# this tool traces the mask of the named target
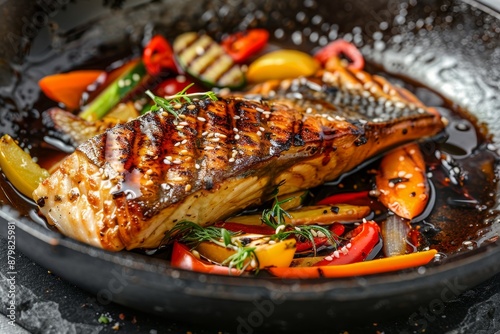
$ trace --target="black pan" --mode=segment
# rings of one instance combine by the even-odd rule
[[[154,30],[173,36],[181,31],[204,29],[213,34],[254,26],[264,26],[275,32],[274,37],[280,44],[312,50],[316,47],[320,36],[343,37],[358,44],[368,60],[393,74],[406,76],[431,88],[470,111],[493,137],[491,150],[500,136],[500,87],[498,83],[500,79],[500,14],[474,1],[442,1],[414,0],[406,1],[271,1],[167,1],[142,4],[137,2],[75,1],[68,4],[64,1],[40,2],[6,1],[1,21],[0,97],[1,113],[0,130],[20,138],[36,135],[39,115],[33,106],[40,92],[34,82],[44,75],[91,63],[95,60],[108,61],[120,55],[139,51],[142,38]],[[17,249],[63,278],[96,295],[99,302],[105,304],[113,302],[183,321],[198,321],[244,333],[259,332],[265,329],[311,329],[327,324],[332,331],[353,321],[375,321],[402,313],[411,314],[420,307],[436,315],[445,303],[461,293],[500,272],[500,242],[491,242],[448,258],[437,265],[394,273],[342,279],[288,280],[265,278],[211,276],[171,268],[167,261],[131,252],[110,253],[64,237],[39,221],[32,206],[20,198],[3,180],[1,220],[16,222]],[[476,240],[498,239],[500,227],[495,205],[492,209],[491,224]],[[412,320],[417,324],[427,321],[420,313],[414,313]],[[6,225],[2,223],[2,234],[6,235]]]

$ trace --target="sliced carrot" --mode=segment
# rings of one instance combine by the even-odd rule
[[[275,276],[283,278],[297,278],[301,279],[327,277],[328,278],[336,278],[369,275],[394,271],[426,265],[433,259],[437,251],[433,249],[431,250],[396,256],[374,260],[350,264],[329,266],[309,267],[268,268],[268,271]]]
[[[425,208],[428,202],[429,196],[429,186],[425,172],[425,163],[421,152],[417,144],[412,144],[399,148],[387,154],[381,161],[379,172],[376,177],[376,182],[377,188],[380,192],[379,201],[396,214],[404,218],[411,219],[419,215]]]
[[[54,101],[63,103],[68,109],[78,109],[82,95],[86,90],[88,86],[96,81],[99,76],[106,72],[98,70],[78,70],[72,72],[57,74],[46,76],[39,81],[39,86],[45,95]]]

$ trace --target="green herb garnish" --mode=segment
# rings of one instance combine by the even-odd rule
[[[152,99],[155,104],[151,107],[150,111],[154,111],[163,110],[168,112],[172,114],[177,118],[179,117],[179,114],[174,107],[177,104],[192,103],[192,98],[208,98],[213,101],[217,101],[217,98],[214,92],[210,91],[198,93],[187,93],[187,90],[194,84],[190,84],[181,91],[173,95],[164,97],[160,97],[155,95],[149,90],[145,93]]]
[[[294,226],[286,223],[286,217],[291,218],[291,215],[280,206],[283,204],[293,199],[289,198],[279,201],[278,199],[279,187],[284,183],[280,183],[273,193],[275,200],[271,209],[266,209],[262,212],[262,216],[261,218],[262,222],[274,229],[275,229],[276,233],[270,237],[273,240],[285,240],[291,236],[295,236],[309,240],[311,242],[315,256],[317,251],[314,239],[315,236],[320,235],[326,237],[334,247],[337,245],[337,241],[332,234],[327,228],[317,225],[306,225]]]
[[[255,265],[257,272],[258,270],[258,259],[255,253],[256,247],[250,247],[244,246],[236,240],[233,240],[233,237],[238,235],[238,233],[231,232],[223,228],[213,226],[203,227],[190,221],[181,221],[174,226],[165,236],[165,238],[170,241],[172,236],[178,236],[178,240],[191,246],[194,248],[198,244],[205,241],[211,242],[223,247],[231,249],[236,252],[220,264],[227,265],[230,269],[233,268],[243,271],[250,265]]]

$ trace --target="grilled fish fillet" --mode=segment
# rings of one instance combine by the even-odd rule
[[[181,105],[179,119],[166,112],[149,113],[127,123],[118,125],[83,143],[60,164],[59,168],[34,191],[33,197],[50,224],[55,225],[63,234],[95,246],[110,250],[154,248],[160,245],[166,234],[178,221],[189,220],[201,225],[210,225],[251,205],[262,204],[282,181],[280,195],[319,185],[351,170],[369,158],[400,144],[435,135],[443,129],[444,125],[439,115],[424,106],[406,91],[396,88],[378,77],[373,77],[365,73],[340,70],[333,72],[324,72],[312,78],[292,80],[258,87],[252,92],[260,94],[246,98],[236,96],[221,98],[217,101],[199,100]]]

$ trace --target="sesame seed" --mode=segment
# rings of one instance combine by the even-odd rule
[[[250,264],[252,268],[256,268],[257,266],[257,260],[256,262],[255,258],[252,259]]]
[[[123,81],[122,79],[118,81],[118,86],[119,88],[123,88],[125,85],[124,79]]]
[[[132,76],[132,79],[135,81],[139,81],[140,79],[140,75],[138,73],[134,73]]]
[[[404,156],[400,156],[399,158],[399,162],[400,160],[401,162],[405,160],[405,157]]]
[[[340,251],[345,255],[348,253],[348,249],[344,246],[345,247],[342,247]]]
[[[180,125],[179,125],[175,127],[177,128],[175,129],[180,130],[184,128],[184,126]]]
[[[202,122],[206,122],[206,119],[202,117],[197,117],[198,120]]]
[[[179,103],[178,103],[174,105],[173,108],[178,110],[179,109],[183,106]]]
[[[183,121],[179,123],[179,125],[183,126],[187,126],[190,124],[185,121]]]
[[[233,119],[237,120],[241,118],[240,116],[236,115],[234,117],[233,115]]]
[[[404,171],[399,171],[397,175],[398,175],[398,177],[402,178],[407,173]]]
[[[181,142],[178,142],[173,145],[176,147],[180,146]]]
[[[193,110],[197,107],[195,105],[191,104],[192,105],[188,105],[187,108],[189,110]]]
[[[212,138],[211,137],[210,141],[215,142],[219,142],[220,140],[220,138],[216,137]]]
[[[228,161],[232,163],[233,162],[236,160],[233,158],[229,158]]]
[[[273,240],[269,240],[268,243],[269,244],[274,244],[277,242]]]
[[[187,139],[185,139],[181,141],[182,146],[183,145],[187,143]]]
[[[322,231],[318,231],[317,234],[318,237],[323,238],[327,236],[322,232]]]
[[[313,110],[312,109],[312,108],[308,107],[306,110],[306,113],[310,114],[310,112],[311,114]]]
[[[172,161],[172,157],[170,156],[166,156],[165,159],[169,161]]]
[[[182,150],[178,153],[181,155],[185,155],[189,153],[189,151],[184,149],[185,150]]]
[[[259,112],[264,112],[264,109],[263,109],[259,107],[258,106],[255,110]]]
[[[427,195],[425,194],[420,194],[419,197],[419,199],[424,200],[428,199],[427,198]]]
[[[414,153],[416,152],[415,149],[411,149],[409,152],[410,155],[416,154]]]
[[[280,225],[276,228],[275,233],[276,234],[278,234],[280,231],[285,229],[285,225],[281,224],[283,225]]]
[[[201,167],[199,164],[195,164],[195,168],[198,169],[202,168]]]
[[[207,136],[208,134],[207,130],[206,132],[205,130],[202,134],[203,137]]]
[[[261,137],[262,133],[261,131],[257,131],[256,133],[259,137],[260,135]]]
[[[408,173],[404,175],[404,178],[409,179],[410,179],[414,176],[412,175],[414,174]]]
[[[234,133],[235,132],[238,132],[239,131],[238,128],[233,128]]]
[[[182,164],[182,160],[178,159],[176,159],[172,161],[172,163],[177,164]]]
[[[349,249],[353,246],[351,245],[353,244],[349,243],[345,246]]]
[[[263,127],[259,127],[259,130],[263,132],[265,131],[265,128]]]
[[[147,180],[145,183],[146,186],[150,186],[154,184],[155,183],[151,180]]]
[[[426,186],[425,185],[424,183],[419,183],[415,186],[422,188]]]
[[[396,188],[399,189],[405,189],[406,187],[406,185],[405,184],[401,184],[401,183],[397,185]]]
[[[185,187],[185,191],[188,192],[192,189],[192,186],[189,184],[188,183]]]
[[[214,137],[215,134],[211,132],[209,134],[208,132],[207,138],[210,138]]]
[[[209,151],[210,150],[214,150],[214,147],[212,146],[206,146],[204,149],[204,150]]]
[[[177,116],[181,119],[186,119],[186,115],[182,114],[180,114]]]
[[[240,139],[240,135],[238,134],[237,134],[233,137],[237,140],[239,140]]]
[[[311,230],[311,234],[315,237],[317,237],[318,236],[316,231],[312,229]]]
[[[332,255],[336,258],[339,258],[340,256],[340,254],[338,250],[334,251]]]
[[[332,261],[333,259],[333,257],[329,255],[324,258],[326,261]]]
[[[389,182],[388,185],[390,188],[394,188],[395,184],[393,182]]]
[[[193,249],[195,250],[191,250],[191,253],[198,259],[202,258],[201,257],[200,254],[197,250]]]

